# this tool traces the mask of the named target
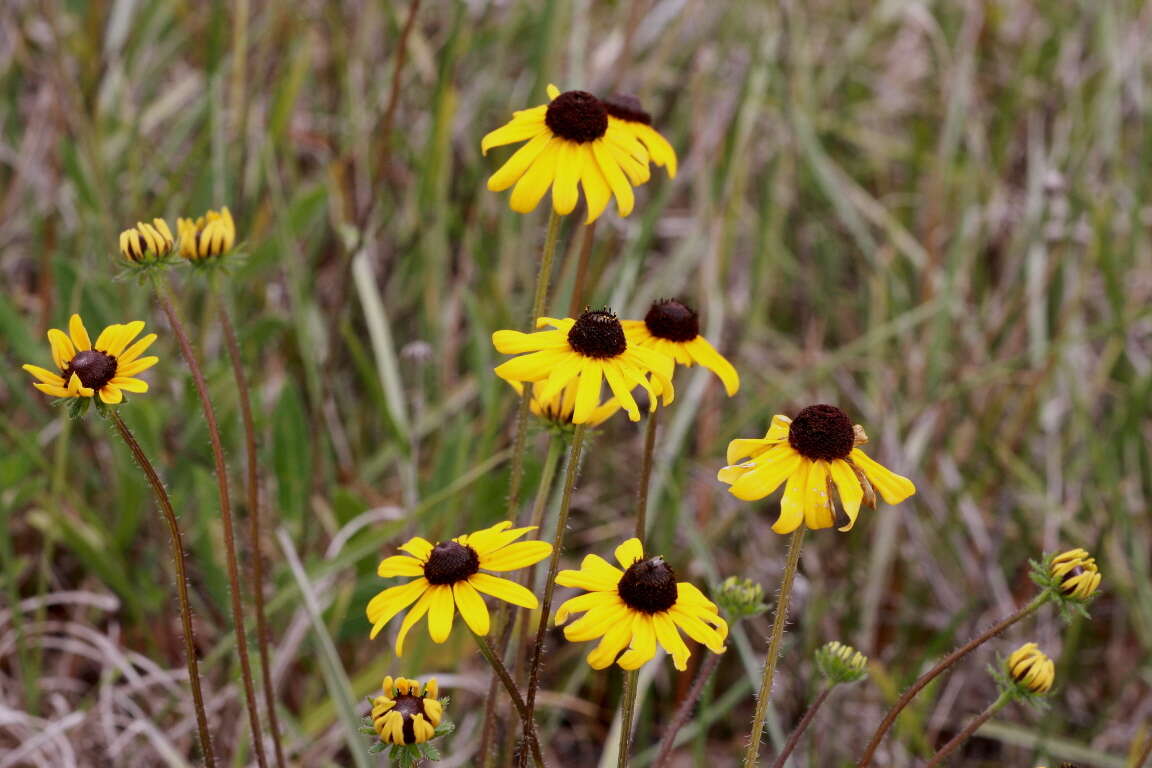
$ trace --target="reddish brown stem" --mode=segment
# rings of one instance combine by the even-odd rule
[[[773,764],[773,768],[783,768],[788,757],[793,752],[801,737],[832,690],[832,686],[828,685],[820,694],[808,709],[790,736],[788,740]]]
[[[702,694],[705,686],[718,666],[722,657],[721,654],[709,653],[700,668],[688,694],[681,703],[667,727],[660,743],[657,755],[652,764],[653,768],[661,768],[671,756],[675,745],[676,736],[688,721],[698,700]]]
[[[218,424],[202,372],[193,349],[176,310],[169,297],[167,284],[158,279],[155,285],[158,301],[176,337],[183,357],[190,370],[209,433],[217,481],[226,554],[226,563],[230,587],[230,599],[237,651],[240,662],[247,709],[253,737],[253,746],[260,768],[267,768],[261,727],[257,708],[248,652],[242,602],[242,595],[235,542],[233,518],[230,499],[228,475]]]

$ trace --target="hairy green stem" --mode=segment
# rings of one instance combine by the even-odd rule
[[[621,695],[621,727],[619,741],[617,768],[627,768],[630,758],[631,739],[638,685],[638,670],[630,670],[625,673],[624,683]]]
[[[787,621],[791,593],[806,528],[802,523],[792,535],[789,546],[786,565],[781,581],[767,655],[764,664],[761,682],[756,701],[756,707],[743,762],[744,768],[752,768],[757,764],[762,734],[785,625]]]
[[[882,739],[895,722],[899,714],[925,686],[941,674],[985,642],[1001,633],[1019,621],[1035,612],[1048,598],[1048,592],[1043,592],[1015,613],[995,624],[988,629],[942,659],[927,672],[920,676],[909,688],[904,691],[877,728],[858,763],[856,768],[865,768],[869,765]]]
[[[185,658],[197,721],[202,754],[205,765],[211,768],[216,764],[202,691],[195,644],[191,607],[188,595],[186,563],[182,536],[176,515],[163,483],[154,467],[131,431],[114,408],[108,408],[109,419],[133,455],[138,465],[144,473],[169,528],[185,650]]]
[[[473,634],[479,649],[507,691],[522,721],[526,741],[534,762],[538,768],[545,768],[532,716],[527,709],[525,702],[506,667],[484,636]]]
[[[1010,693],[1005,691],[986,709],[948,742],[925,764],[924,768],[933,768],[942,764],[946,758],[973,735],[979,727],[989,720],[992,716],[1006,705],[1011,699]]]
[[[253,737],[253,746],[260,768],[267,768],[261,726],[258,713],[247,645],[238,562],[230,497],[228,475],[218,424],[203,374],[182,323],[169,296],[170,289],[163,278],[156,278],[154,285],[158,301],[176,337],[183,357],[190,370],[208,430],[215,467],[224,537],[227,570],[230,587],[231,610],[250,726]]]
[[[641,469],[641,476],[638,491],[635,519],[635,536],[643,542],[646,537],[648,497],[652,469],[655,438],[660,407],[650,412],[646,420],[644,447]]]

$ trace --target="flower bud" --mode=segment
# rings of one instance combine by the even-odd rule
[[[1059,588],[1064,595],[1070,598],[1083,601],[1092,597],[1097,590],[1102,580],[1094,558],[1090,557],[1088,552],[1080,547],[1056,555],[1051,560],[1049,568],[1052,582],[1059,585]]]
[[[815,656],[816,664],[821,674],[834,684],[851,683],[863,679],[867,674],[867,668],[868,658],[854,648],[837,641],[833,641],[826,644],[817,650]]]
[[[736,620],[760,614],[768,608],[763,602],[764,592],[762,586],[750,579],[732,576],[726,579],[714,592],[715,601],[732,619]]]
[[[1009,677],[1021,688],[1028,693],[1035,695],[1041,695],[1049,692],[1054,681],[1054,662],[1040,650],[1036,644],[1031,642],[1023,645],[1011,654],[1005,664]]]

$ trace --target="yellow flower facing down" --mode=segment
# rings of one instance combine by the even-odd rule
[[[559,427],[570,427],[573,423],[578,387],[578,383],[570,383],[550,401],[542,401],[538,395],[540,388],[532,384],[533,393],[529,403],[530,410],[534,415]],[[585,424],[589,427],[597,427],[621,409],[620,403],[614,398],[610,399],[594,408]],[[512,382],[519,392],[523,385],[518,382]]]
[[[707,339],[699,334],[699,322],[697,314],[693,309],[674,299],[663,299],[653,303],[642,321],[621,321],[629,342],[634,345],[655,350],[673,358],[678,364],[688,367],[698,363],[715,374],[722,382],[729,397],[737,393],[740,383],[738,373],[729,361],[720,354]]]
[[[222,255],[230,251],[235,242],[236,232],[234,221],[227,206],[223,206],[219,212],[210,210],[197,219],[181,218],[177,220],[180,243],[180,255],[187,259],[196,260]]]
[[[1006,663],[1007,672],[1010,678],[1030,693],[1039,695],[1049,693],[1054,681],[1054,663],[1047,655],[1040,651],[1036,643],[1030,642],[1020,647],[1010,655]]]
[[[1050,564],[1050,574],[1053,580],[1060,584],[1060,589],[1066,596],[1079,600],[1088,600],[1099,588],[1102,578],[1095,561],[1085,549],[1077,548],[1059,554],[1053,557]]]
[[[440,724],[444,708],[438,697],[438,685],[435,678],[429,679],[422,693],[421,683],[415,679],[393,678],[389,676],[382,681],[383,694],[374,698],[371,712],[372,724],[382,742],[398,745],[424,743],[435,737],[435,729]]]
[[[490,615],[481,593],[530,609],[538,608],[538,600],[532,592],[517,583],[482,571],[502,572],[515,570],[540,562],[551,554],[552,544],[541,541],[516,541],[536,527],[512,528],[512,522],[502,522],[489,528],[434,544],[420,537],[414,537],[399,548],[404,554],[386,558],[379,565],[377,572],[380,577],[415,576],[413,581],[386,589],[376,595],[367,605],[367,618],[373,625],[370,636],[374,638],[389,621],[412,605],[403,621],[396,642],[396,655],[402,655],[405,639],[411,628],[427,614],[430,638],[437,643],[444,643],[450,635],[457,609],[469,628],[477,635],[487,635],[490,627]]]
[[[764,498],[786,482],[779,517],[771,529],[786,535],[805,523],[809,529],[832,528],[838,517],[835,502],[837,495],[847,522],[838,529],[846,532],[853,527],[862,503],[875,509],[877,491],[888,504],[897,504],[916,492],[912,481],[890,471],[863,453],[857,446],[868,441],[863,429],[854,425],[842,409],[829,405],[813,405],[802,410],[794,420],[782,415],[775,415],[764,439],[739,439],[731,441],[726,452],[729,465],[719,471],[718,480],[730,484],[729,492],[739,498],[750,501]]]
[[[670,143],[652,127],[652,118],[643,108],[638,99],[633,96],[624,94],[617,94],[601,100],[608,114],[610,125],[617,125],[644,145],[653,164],[666,168],[670,177],[675,178],[677,171],[677,156]]]
[[[630,391],[639,385],[649,393],[651,411],[656,409],[658,397],[667,405],[673,401],[674,395],[671,378],[674,361],[661,353],[629,343],[617,316],[606,310],[585,311],[578,319],[538,318],[537,327],[550,326],[553,330],[526,333],[510,330],[493,332],[492,341],[499,353],[519,355],[495,368],[496,375],[510,382],[535,382],[539,388],[537,396],[542,403],[553,402],[571,383],[576,389],[571,421],[576,424],[588,424],[601,405],[602,381],[607,383],[612,395],[633,421],[639,421],[640,411]]]
[[[54,362],[59,373],[28,363],[22,367],[38,380],[33,386],[46,394],[61,398],[98,397],[106,404],[117,404],[123,400],[123,392],[144,393],[148,391],[148,383],[134,376],[155,365],[159,358],[154,356],[140,357],[157,338],[156,334],[149,334],[132,344],[146,324],[142,321],[110,325],[92,342],[79,315],[74,313],[69,320],[69,335],[58,329],[48,330],[48,336]]]
[[[491,148],[527,141],[487,181],[488,190],[501,191],[513,187],[509,206],[518,213],[532,212],[550,188],[554,212],[561,215],[571,214],[579,199],[579,190],[583,189],[588,211],[587,222],[591,223],[603,213],[611,197],[615,196],[620,215],[629,216],[634,206],[633,187],[646,182],[650,176],[648,165],[649,153],[633,134],[618,121],[611,121],[604,104],[592,94],[582,91],[560,92],[556,86],[548,85],[549,103],[515,112],[512,121],[482,137],[481,148],[485,155]]]
[[[686,671],[690,651],[679,632],[683,633],[715,653],[723,653],[729,625],[719,616],[718,607],[691,583],[677,581],[673,569],[659,556],[646,559],[640,540],[633,537],[616,548],[615,555],[621,569],[594,554],[585,557],[579,570],[562,570],[556,577],[556,585],[584,589],[587,593],[568,600],[559,606],[555,619],[557,624],[564,624],[571,613],[584,613],[582,617],[564,628],[565,637],[572,642],[600,641],[586,659],[593,669],[605,669],[614,662],[625,670],[635,670],[654,657],[658,643],[671,655],[676,669]]]
[[[119,249],[124,258],[133,262],[151,261],[161,259],[171,253],[175,245],[175,241],[171,231],[165,220],[161,218],[154,218],[151,224],[138,221],[136,227],[125,230],[119,235]]]

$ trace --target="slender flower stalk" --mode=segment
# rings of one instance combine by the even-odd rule
[[[1049,599],[1049,592],[1043,592],[1015,613],[995,624],[988,629],[942,659],[928,671],[919,677],[908,689],[904,691],[877,728],[858,763],[856,768],[865,768],[869,765],[880,743],[901,712],[921,690],[937,677],[984,643],[1033,613]]]
[[[782,577],[767,654],[765,661],[751,729],[743,763],[744,768],[753,768],[757,763],[768,702],[771,695],[773,680],[781,645],[784,628],[787,621],[792,588],[798,564],[806,527],[801,525],[792,534],[789,546],[786,566]]]
[[[573,286],[570,299],[568,316],[574,317],[578,315],[585,306],[584,293],[584,288],[587,277],[588,263],[596,229],[597,221],[593,221],[585,226],[581,243]]]
[[[231,609],[250,725],[253,736],[253,746],[260,768],[266,768],[267,764],[248,653],[238,564],[229,489],[228,472],[217,422],[204,377],[191,344],[169,295],[170,290],[163,277],[157,275],[153,281],[157,299],[175,334],[183,356],[192,374],[194,384],[207,425],[215,464],[226,553],[226,563],[230,587]]]
[[[221,297],[219,308],[220,321],[237,389],[245,438],[246,460],[246,485],[251,555],[250,575],[252,583],[256,615],[257,638],[262,678],[264,701],[278,767],[286,765],[281,738],[272,679],[272,670],[269,651],[269,634],[264,595],[265,582],[261,527],[261,513],[257,443],[248,382],[243,366],[239,347],[225,297]]]
[[[986,722],[1009,702],[1014,697],[1007,691],[1003,691],[995,701],[948,742],[926,763],[924,768],[933,768],[942,764],[948,756],[952,754],[957,748],[965,742]]]
[[[626,671],[621,697],[621,727],[619,741],[617,767],[622,768],[627,768],[630,759],[631,737],[634,718],[638,684],[639,669]]]
[[[1143,768],[1152,754],[1152,732],[1145,738],[1142,751],[1137,757],[1133,763],[1133,768]],[[1147,731],[1152,731],[1152,721],[1148,725]]]
[[[544,643],[556,585],[556,578],[559,568],[559,558],[562,550],[573,493],[585,440],[586,426],[581,423],[574,428],[569,454],[553,546],[541,609],[529,671],[529,680],[526,698],[527,717],[525,721],[526,727],[533,722],[536,697],[539,681],[539,673],[542,660]]]
[[[723,657],[719,654],[709,654],[700,668],[689,692],[680,705],[666,728],[658,749],[657,756],[652,764],[654,768],[660,768],[665,765],[670,758],[675,746],[676,737],[688,721],[707,683],[711,678]]]
[[[834,684],[827,684],[805,713],[774,762],[772,768],[783,768],[788,758],[799,742],[802,736],[833,689]]]
[[[534,762],[537,768],[545,768],[532,715],[506,667],[485,637],[473,633],[478,648],[504,686],[521,718],[526,741]]]
[[[646,420],[646,424],[643,454],[635,517],[635,535],[643,542],[646,537],[646,514],[648,506],[648,496],[653,463],[653,457],[659,410],[658,409],[649,413]]]
[[[170,498],[157,472],[133,434],[115,409],[108,409],[109,419],[144,473],[169,528],[182,625],[185,655],[204,764],[210,768],[216,764],[205,708],[198,665],[187,583],[186,563],[181,532]]]

